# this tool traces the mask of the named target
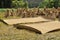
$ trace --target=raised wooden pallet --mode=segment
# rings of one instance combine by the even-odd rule
[[[30,30],[34,30],[32,31],[38,32],[44,34],[48,32],[60,29],[60,22],[58,21],[53,21],[49,22],[42,23],[30,24],[24,24],[14,25],[19,28],[24,28]]]
[[[25,18],[15,19],[11,19],[3,20],[4,22],[10,25],[16,24],[19,23],[31,23],[44,21],[51,21],[46,19],[45,19],[41,17],[36,17],[34,18]]]

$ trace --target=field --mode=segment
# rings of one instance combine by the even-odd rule
[[[0,22],[0,40],[60,40],[60,31],[57,31],[44,34],[40,34],[35,32],[24,29],[18,29],[12,25],[5,25],[4,23]],[[4,11],[3,9],[1,12],[0,10],[0,19],[6,19],[2,16],[5,16],[2,14],[4,14],[3,10]],[[18,18],[18,17],[17,16],[17,18]]]
[[[57,31],[49,33],[43,34],[35,33],[35,32],[24,29],[18,29],[14,27],[11,25],[11,26],[3,24],[4,23],[0,22],[0,40],[60,40],[60,31]]]

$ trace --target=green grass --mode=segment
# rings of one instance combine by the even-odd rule
[[[25,29],[18,29],[12,26],[6,25],[1,22],[0,23],[0,40],[60,40],[60,31],[53,32],[44,34],[39,34]]]
[[[0,8],[0,12],[4,12],[8,9],[10,8],[3,9],[5,8]],[[16,8],[12,8],[10,9],[14,9]]]

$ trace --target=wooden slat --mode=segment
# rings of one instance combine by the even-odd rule
[[[10,25],[20,23],[24,23],[35,22],[46,21],[50,21],[48,20],[47,20],[41,17],[36,17],[34,18],[24,18],[16,19],[12,19],[2,20],[5,22]]]
[[[57,21],[47,22],[46,23],[37,23],[37,24],[21,24],[24,25],[25,27],[22,27],[22,28],[25,28],[26,27],[28,29],[28,28],[33,28],[39,31],[43,34],[47,33],[47,32],[50,32],[50,31],[57,30],[57,29],[60,29],[60,22]],[[27,26],[27,27],[26,26]],[[33,30],[33,29],[32,29]]]

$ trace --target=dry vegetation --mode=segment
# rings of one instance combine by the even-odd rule
[[[28,18],[32,17],[36,17],[41,16],[48,19],[55,19],[53,20],[58,19],[60,19],[60,15],[59,17],[60,13],[60,8],[57,9],[53,8],[41,8],[43,9],[39,8],[30,8],[32,9],[26,8],[20,8],[16,9],[8,9],[4,11],[6,12],[0,12],[0,18],[5,18],[5,19],[9,18],[7,19],[12,18],[27,18],[28,16]]]
[[[41,9],[37,8],[29,9],[21,8],[19,8],[15,10],[14,9],[8,10],[10,9],[7,9],[4,16],[5,18],[12,17],[17,17],[22,18],[33,17],[42,16],[49,19],[54,19],[54,21],[57,17],[58,18],[60,19],[60,15],[59,17],[60,13],[60,8],[57,9],[53,8],[47,8]]]

